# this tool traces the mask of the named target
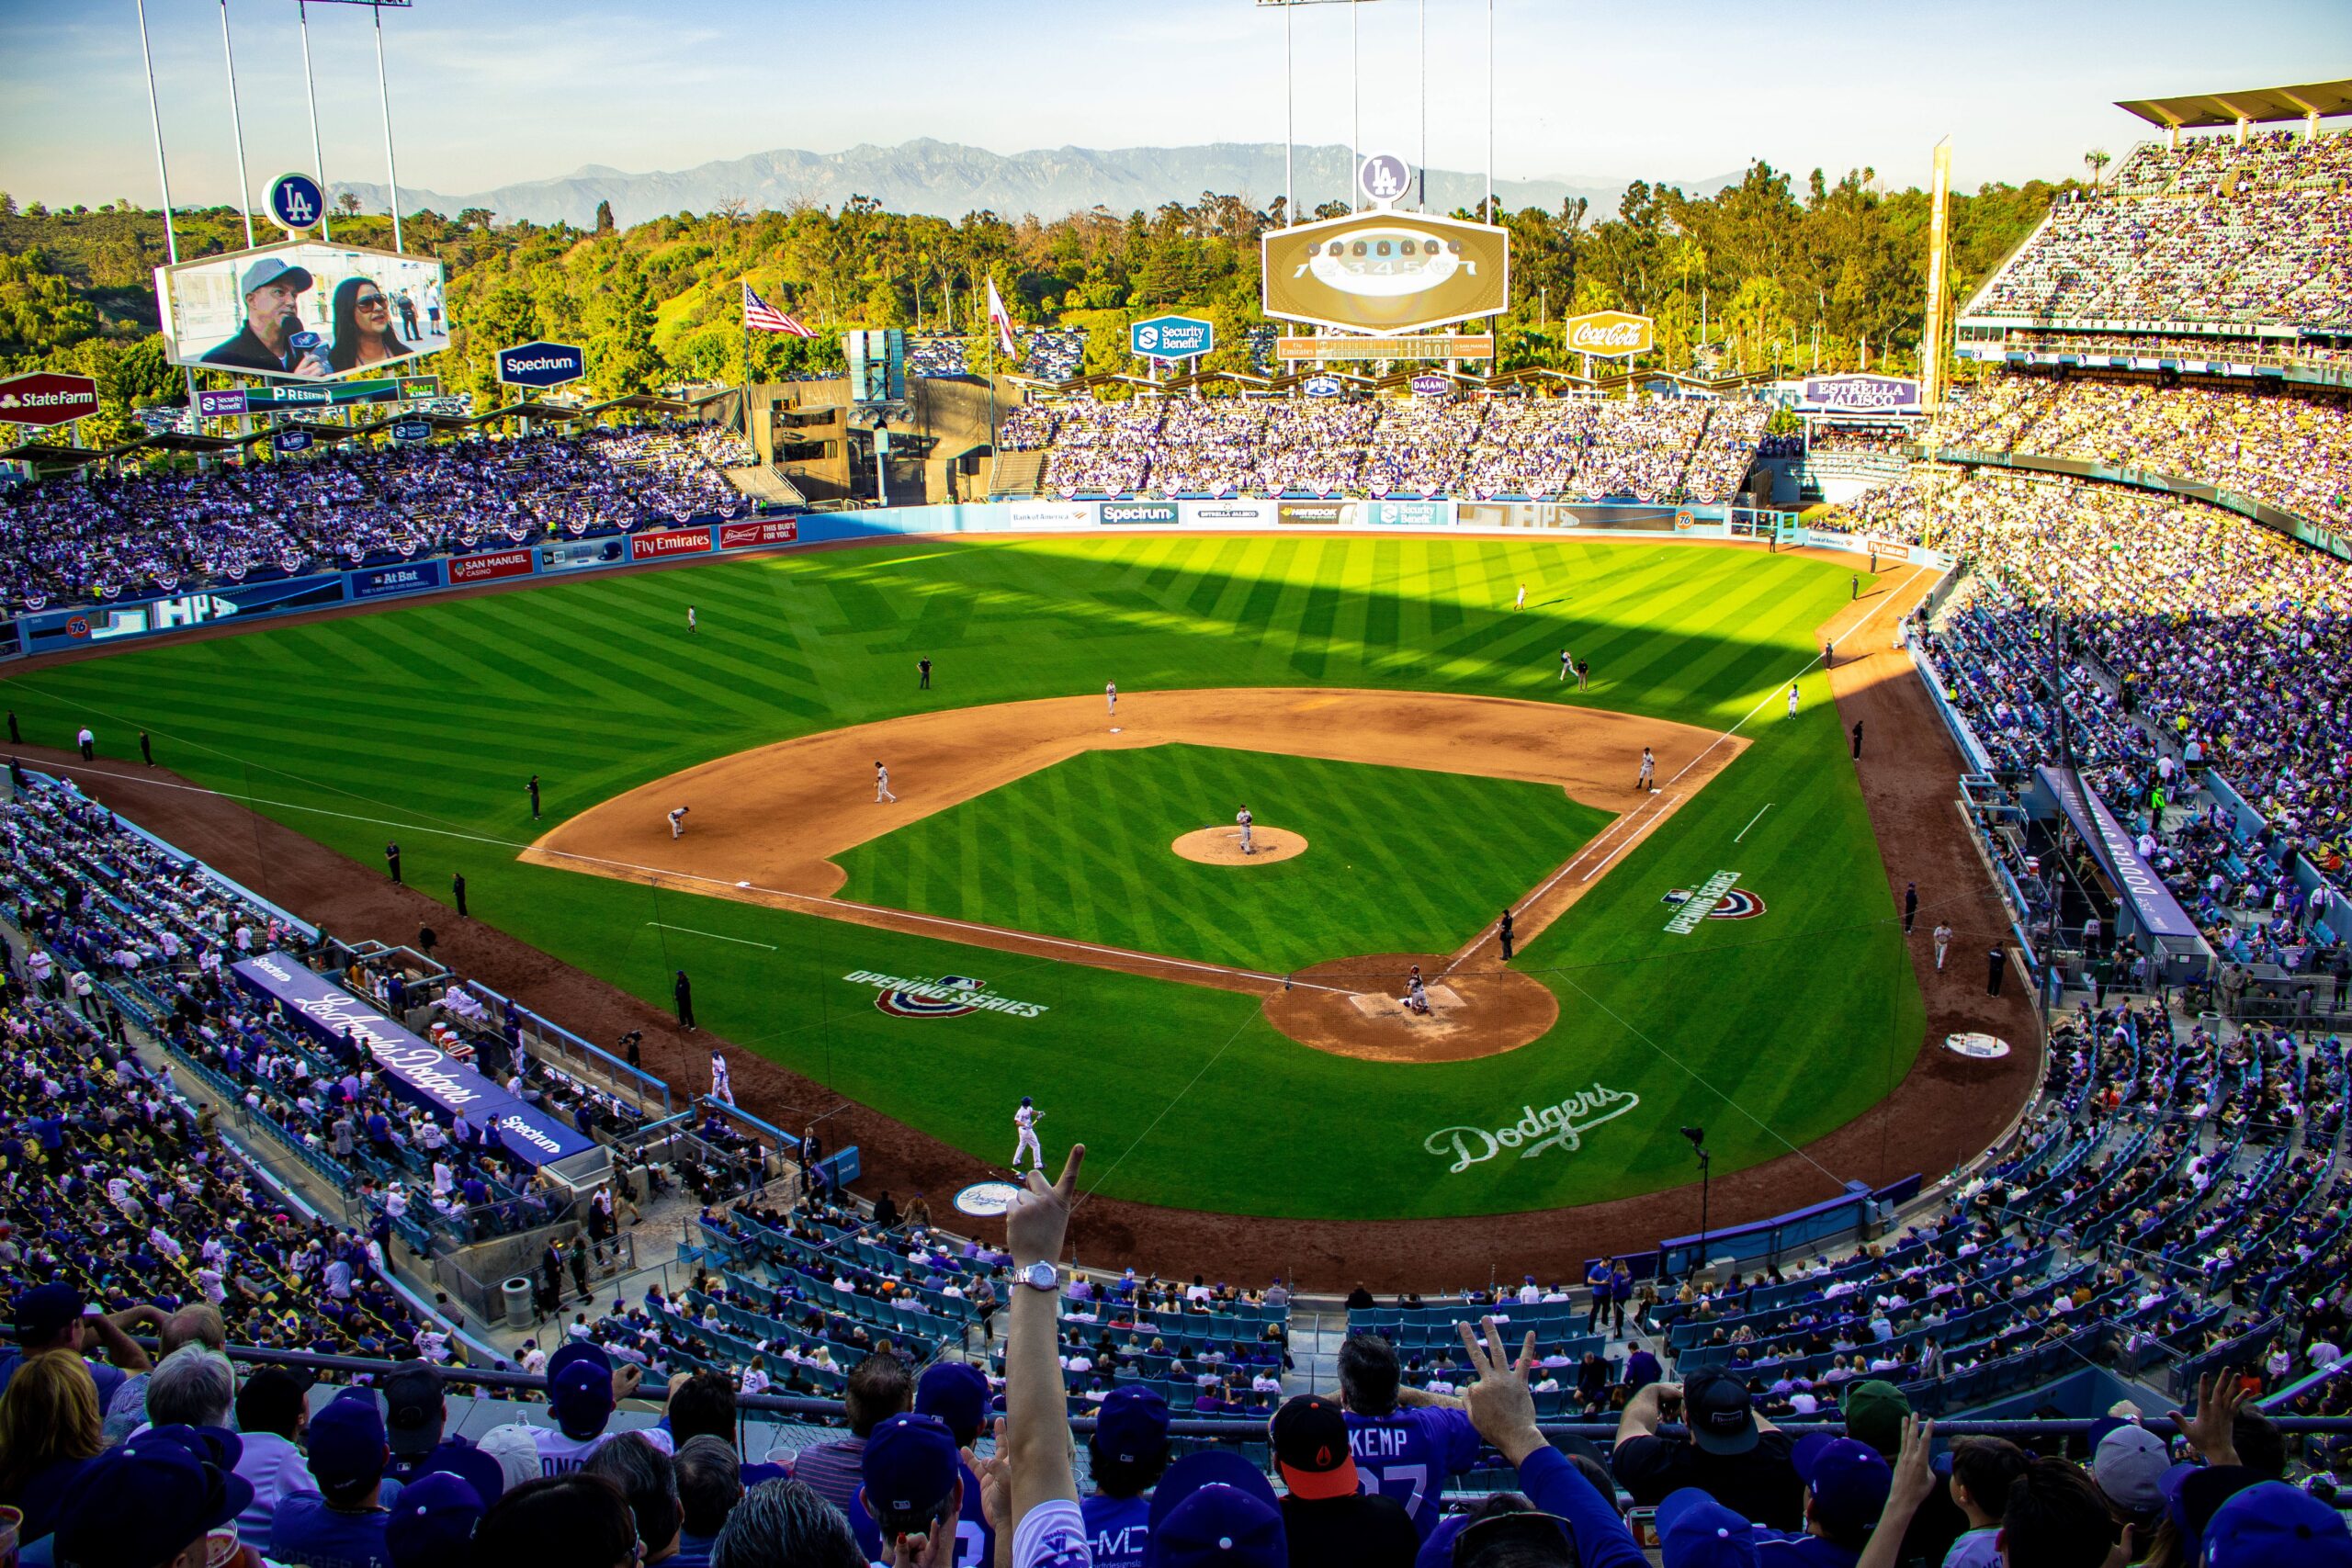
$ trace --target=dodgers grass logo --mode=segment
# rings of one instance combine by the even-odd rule
[[[876,1009],[889,1016],[910,1019],[953,1018],[980,1011],[994,1011],[1023,1018],[1036,1018],[1048,1010],[1048,1006],[986,994],[987,981],[970,976],[904,977],[861,970],[843,976],[846,982],[876,987]]]
[[[1735,871],[1718,871],[1695,891],[1679,888],[1665,893],[1661,901],[1677,908],[1663,929],[1670,934],[1689,935],[1702,919],[1746,919],[1765,913],[1766,904],[1755,892],[1735,888],[1741,874]]]
[[[1632,1092],[1610,1089],[1596,1082],[1590,1089],[1580,1090],[1556,1104],[1540,1109],[1525,1105],[1518,1122],[1491,1131],[1467,1126],[1444,1127],[1428,1135],[1423,1144],[1427,1153],[1453,1158],[1448,1173],[1460,1174],[1472,1165],[1492,1159],[1503,1149],[1518,1149],[1521,1159],[1532,1158],[1554,1147],[1574,1154],[1579,1150],[1583,1134],[1639,1107],[1639,1097]]]

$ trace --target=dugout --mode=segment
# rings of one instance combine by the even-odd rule
[[[2149,953],[2164,980],[2174,985],[2200,983],[2210,978],[2217,957],[2197,925],[2140,852],[2132,836],[2102,798],[2076,774],[2041,764],[2034,769],[2023,795],[2030,843],[2037,852],[2053,854],[2077,870],[2076,891],[2086,897],[2096,889],[2105,908],[2061,902],[2057,918],[2061,927],[2096,913],[2108,926],[2104,936],[2109,946]]]

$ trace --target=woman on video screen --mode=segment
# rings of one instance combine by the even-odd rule
[[[383,288],[372,278],[363,276],[345,279],[334,291],[333,346],[328,358],[331,370],[337,372],[402,356],[410,352],[392,329],[390,302]]]

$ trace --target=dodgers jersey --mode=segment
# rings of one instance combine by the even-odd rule
[[[617,1435],[617,1429],[605,1431],[586,1438],[574,1438],[555,1428],[531,1427],[543,1477],[559,1475],[579,1471],[595,1450]],[[664,1455],[673,1452],[671,1433],[661,1427],[634,1428]]]
[[[1148,1534],[1150,1502],[1148,1495],[1118,1499],[1098,1495],[1084,1498],[1080,1506],[1091,1548],[1094,1568],[1142,1568]]]
[[[1367,1489],[1396,1499],[1403,1505],[1425,1541],[1440,1521],[1439,1499],[1449,1476],[1470,1469],[1482,1445],[1466,1415],[1459,1409],[1439,1406],[1399,1407],[1384,1416],[1367,1416],[1351,1411],[1345,1414],[1351,1451]]]

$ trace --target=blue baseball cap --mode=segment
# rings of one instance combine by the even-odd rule
[[[217,1438],[192,1428],[171,1427],[144,1432],[89,1461],[62,1498],[51,1554],[58,1568],[153,1568],[216,1529],[236,1518],[253,1502],[253,1484],[233,1473],[234,1454],[224,1463],[207,1455],[226,1451]]]
[[[309,1468],[324,1491],[335,1491],[382,1477],[389,1453],[386,1426],[372,1391],[353,1389],[342,1393],[312,1416],[308,1427]]]
[[[919,1380],[914,1401],[915,1414],[938,1416],[959,1444],[974,1441],[987,1418],[990,1392],[984,1373],[966,1361],[939,1361],[924,1371]]]
[[[1814,1495],[1814,1512],[1829,1529],[1840,1533],[1866,1531],[1876,1524],[1891,1489],[1892,1472],[1884,1458],[1864,1442],[1815,1432],[1798,1440],[1792,1459],[1798,1474]]]
[[[1661,1500],[1655,1509],[1663,1568],[1754,1568],[1757,1559],[1755,1538],[1749,1521],[1717,1502],[1708,1492],[1695,1486],[1679,1488]]]
[[[1215,1450],[1187,1455],[1170,1467],[1151,1496],[1145,1568],[1287,1568],[1288,1548],[1278,1503],[1268,1476],[1236,1452]]]
[[[953,1492],[959,1476],[960,1459],[957,1443],[944,1422],[933,1415],[899,1414],[875,1427],[863,1452],[864,1494],[873,1513],[919,1514],[933,1510]]]
[[[610,1371],[585,1361],[576,1361],[558,1373],[550,1382],[550,1406],[559,1426],[568,1435],[577,1438],[590,1436],[601,1431],[614,1406]]]
[[[2341,1513],[2284,1482],[2267,1481],[2237,1492],[2216,1509],[2203,1535],[2208,1568],[2352,1568],[2352,1536]]]
[[[1099,1408],[1092,1447],[1098,1456],[1121,1463],[1140,1464],[1154,1462],[1167,1452],[1170,1413],[1164,1398],[1155,1388],[1130,1384],[1113,1388]]]
[[[426,1454],[412,1477],[412,1481],[434,1474],[449,1474],[468,1483],[485,1506],[498,1501],[505,1488],[505,1468],[498,1458],[463,1438],[446,1438]]]
[[[2236,1494],[2258,1484],[2267,1478],[2247,1466],[2207,1466],[2181,1462],[2165,1471],[2158,1481],[2166,1511],[2177,1530],[2185,1540],[2199,1540],[2220,1506]]]
[[[403,1486],[394,1502],[385,1527],[386,1545],[394,1568],[452,1568],[469,1560],[472,1535],[486,1509],[482,1497],[467,1481],[451,1473],[430,1473]]]

